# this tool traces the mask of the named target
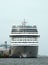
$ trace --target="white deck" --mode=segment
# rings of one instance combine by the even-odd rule
[[[11,43],[38,43],[38,41],[11,41]]]
[[[38,43],[11,43],[11,46],[38,46]]]
[[[39,34],[10,34],[10,36],[13,35],[38,35],[39,37]]]

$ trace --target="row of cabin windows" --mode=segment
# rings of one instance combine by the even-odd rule
[[[37,41],[37,38],[12,38],[12,41]]]
[[[12,29],[12,32],[37,32],[37,29]]]

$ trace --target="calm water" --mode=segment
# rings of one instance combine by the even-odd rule
[[[0,61],[0,65],[48,65],[48,57],[41,57],[37,58],[1,58]]]

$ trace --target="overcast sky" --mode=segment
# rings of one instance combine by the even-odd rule
[[[40,36],[39,41],[39,54],[42,55],[48,55],[48,0],[0,0],[0,45],[2,42],[3,44],[5,40],[7,40],[9,44],[10,38],[9,40],[9,35],[11,31],[11,28],[13,24],[18,25],[22,23],[23,20],[24,22],[24,18],[26,20],[27,24],[33,25],[37,25]]]

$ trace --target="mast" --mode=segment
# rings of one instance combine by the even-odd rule
[[[26,23],[25,18],[23,22],[22,21],[22,26],[26,26]]]

